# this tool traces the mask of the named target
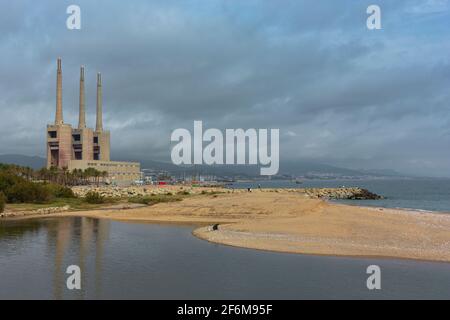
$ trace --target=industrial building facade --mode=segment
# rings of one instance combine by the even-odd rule
[[[110,161],[110,132],[103,129],[102,116],[102,82],[100,73],[97,74],[96,128],[94,130],[86,126],[85,107],[84,72],[84,67],[81,65],[80,74],[79,115],[78,128],[74,128],[69,124],[64,123],[63,118],[62,93],[62,72],[61,59],[58,57],[57,66],[56,114],[55,123],[47,126],[47,167],[67,168],[68,170],[94,168],[100,171],[104,171],[108,172],[108,178],[111,182],[124,183],[135,181],[141,178],[139,162],[120,162]]]

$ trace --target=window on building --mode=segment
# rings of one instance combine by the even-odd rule
[[[49,138],[57,138],[57,131],[48,131],[48,134]]]

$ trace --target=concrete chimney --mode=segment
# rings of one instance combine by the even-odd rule
[[[96,124],[96,132],[101,132],[103,131],[102,120],[102,88],[101,75],[99,72],[97,75],[97,105]]]
[[[82,129],[86,128],[85,111],[85,101],[84,80],[84,66],[81,66],[80,71],[80,83],[79,104],[79,120],[78,129]]]
[[[62,75],[61,58],[57,58],[57,83],[56,104],[56,110],[55,125],[58,125],[63,124],[63,120],[62,101]]]

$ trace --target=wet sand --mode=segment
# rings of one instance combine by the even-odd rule
[[[256,190],[250,193],[246,192],[226,193],[214,195],[198,195],[187,198],[180,202],[162,203],[152,206],[140,208],[100,210],[58,213],[44,216],[83,216],[128,221],[156,223],[172,223],[193,224],[199,226],[193,233],[199,238],[216,243],[249,248],[284,252],[312,254],[375,257],[387,257],[450,262],[450,214],[446,214],[353,206],[330,203],[324,200],[308,198],[305,194],[280,190]],[[220,224],[218,230],[212,231],[211,224]]]

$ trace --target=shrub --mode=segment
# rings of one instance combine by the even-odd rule
[[[0,172],[0,191],[6,194],[6,190],[10,188],[16,184],[21,182],[25,182],[26,181],[22,178],[18,176],[8,172]]]
[[[5,195],[8,203],[46,203],[55,198],[74,198],[75,196],[71,189],[57,184],[52,183],[46,184],[33,182],[25,179],[18,173],[10,168],[11,167],[0,166],[0,191]]]
[[[201,194],[204,195],[211,195],[215,197],[217,197],[218,194],[221,194],[225,192],[219,191],[212,191],[202,190]]]
[[[43,185],[25,181],[23,181],[14,185],[6,190],[5,194],[7,198],[8,202],[15,203],[45,203],[51,200],[52,196],[49,190]]]
[[[164,203],[177,201],[181,201],[183,197],[179,196],[174,196],[170,195],[166,194],[168,195],[152,195],[143,197],[141,196],[133,197],[128,200],[129,202],[149,205],[153,205],[159,203]]]
[[[0,192],[0,213],[2,213],[4,211],[6,203],[6,196],[2,193],[4,192]]]
[[[86,194],[85,199],[85,200],[87,203],[94,204],[100,204],[104,202],[104,198],[105,197],[101,196],[98,192],[90,191]]]
[[[47,184],[46,187],[53,196],[57,198],[74,198],[76,197],[71,188],[56,184]]]
[[[31,203],[44,203],[50,201],[52,197],[52,194],[45,185],[28,181],[23,178],[18,176],[15,174],[6,171],[4,172],[0,172],[0,190],[6,197],[8,202],[13,203],[22,203],[26,202]]]

